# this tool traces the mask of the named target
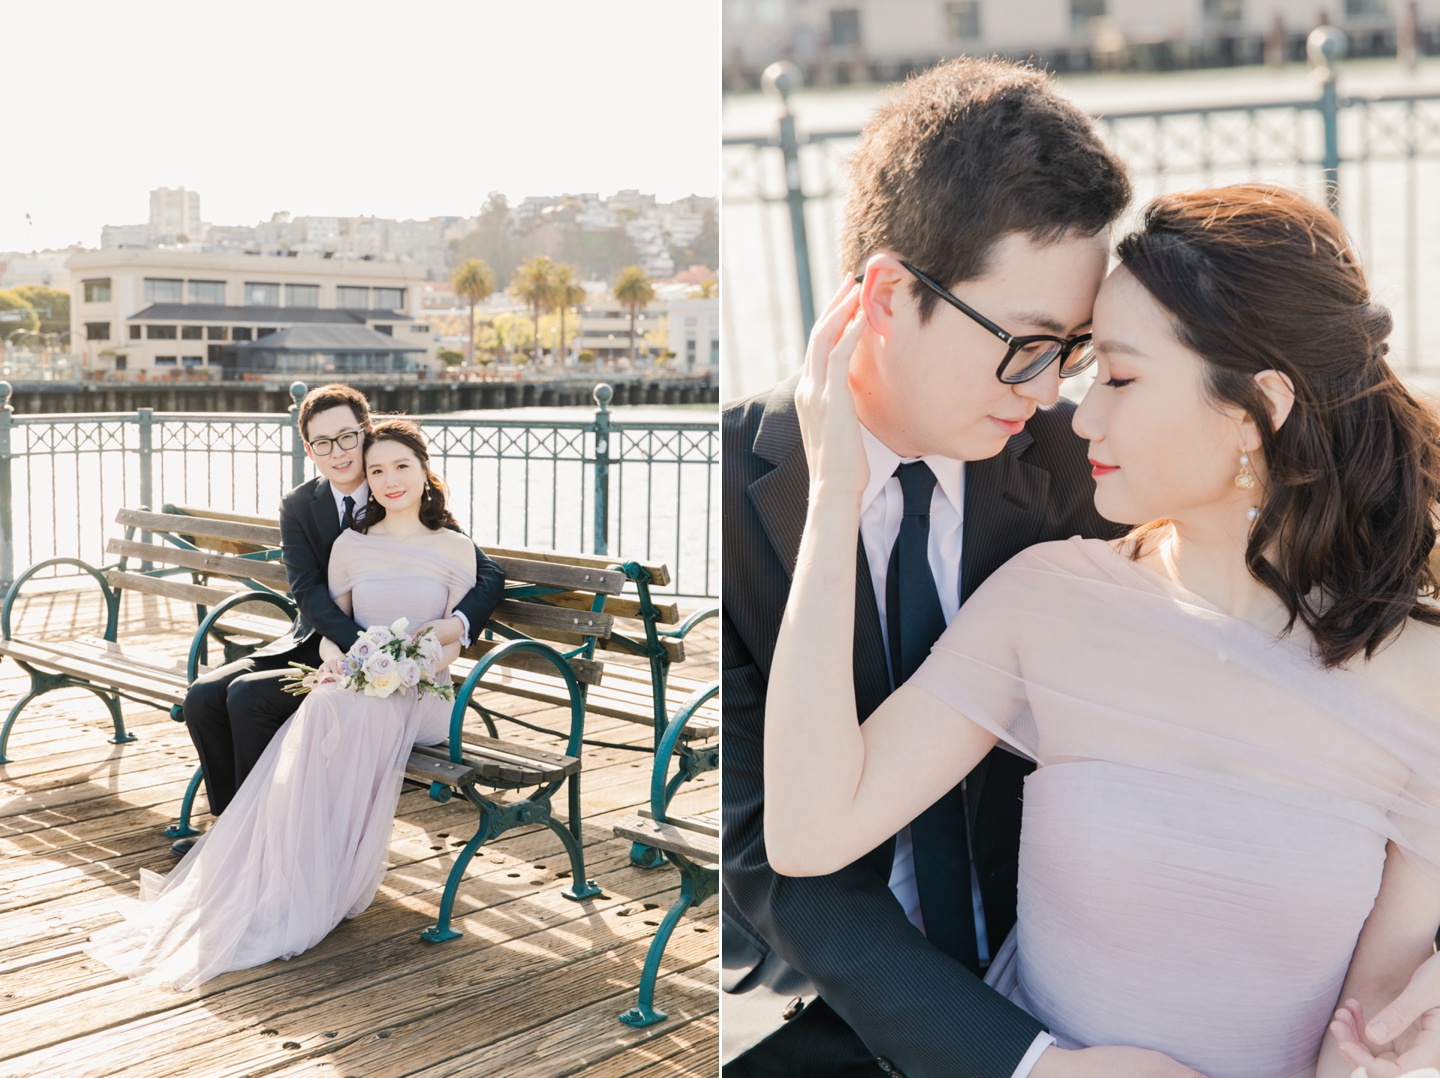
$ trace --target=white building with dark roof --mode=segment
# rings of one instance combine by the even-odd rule
[[[71,327],[73,351],[82,355],[89,370],[163,371],[183,367],[221,368],[229,377],[238,371],[234,347],[298,325],[359,326],[397,341],[394,353],[433,366],[438,346],[429,323],[420,319],[419,287],[425,276],[424,267],[408,263],[154,249],[121,249],[77,252],[66,262],[72,279]]]

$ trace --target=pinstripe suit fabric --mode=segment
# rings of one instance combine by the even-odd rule
[[[727,1000],[721,1001],[726,1043],[752,1043],[781,1028],[785,1030],[749,1053],[757,1064],[795,1037],[815,1038],[826,1024],[797,1021],[785,1028],[779,1005],[758,1014],[743,998],[820,997],[848,1023],[868,1051],[910,1078],[1008,1078],[1042,1026],[981,982],[974,970],[942,953],[908,922],[887,884],[893,855],[893,840],[833,875],[811,878],[779,878],[766,863],[762,831],[764,706],[767,678],[806,514],[809,475],[793,406],[794,378],[725,410],[722,419],[723,619],[723,946]],[[997,457],[966,464],[961,602],[996,568],[1030,544],[1076,535],[1109,537],[1117,530],[1095,513],[1085,446],[1069,429],[1073,405],[1064,402],[1038,413]],[[970,776],[967,785],[974,851],[993,954],[1014,924],[1022,782],[1031,765],[997,749]],[[877,607],[864,555],[857,542],[854,676],[858,712],[862,722],[890,692]],[[834,1067],[824,1064],[791,1074],[834,1074]],[[969,908],[969,893],[955,896]]]

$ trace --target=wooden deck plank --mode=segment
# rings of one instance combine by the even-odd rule
[[[392,830],[387,873],[374,905],[303,956],[223,976],[189,994],[151,990],[122,979],[72,949],[91,931],[116,919],[116,899],[135,895],[140,866],[164,871],[174,864],[159,830],[172,820],[195,760],[187,733],[161,710],[126,701],[121,708],[138,742],[111,746],[107,709],[82,689],[42,697],[19,720],[11,740],[12,765],[0,765],[0,910],[1,1001],[0,1074],[177,1078],[183,1075],[442,1075],[716,1075],[716,904],[709,901],[682,921],[668,951],[656,1003],[674,1017],[649,1030],[632,1031],[615,1020],[632,1002],[655,924],[677,895],[678,877],[671,869],[642,871],[629,863],[629,844],[612,836],[615,823],[648,802],[649,754],[585,745],[582,781],[587,874],[599,881],[605,896],[579,905],[561,897],[570,866],[554,834],[533,826],[508,833],[478,854],[457,895],[458,940],[437,946],[420,943],[417,932],[431,923],[449,866],[476,824],[475,810],[457,799],[443,806],[407,786]],[[183,656],[194,624],[193,607],[136,592],[122,598],[122,633],[172,661]],[[90,597],[48,592],[17,605],[17,625],[38,626],[54,638],[97,633],[98,589]],[[568,730],[568,715],[549,703],[484,690],[480,702],[550,729]],[[653,735],[645,726],[592,712],[585,721],[587,738],[644,747]],[[501,723],[502,743],[518,758],[543,759],[564,749],[557,738]],[[719,804],[715,774],[682,788],[673,811],[704,815]],[[13,663],[0,661],[0,708],[25,689],[29,681]],[[645,670],[631,659],[606,657],[606,675],[619,670],[628,697]],[[483,722],[470,718],[465,739],[485,737]],[[408,1058],[395,1050],[412,1043],[420,1047]]]

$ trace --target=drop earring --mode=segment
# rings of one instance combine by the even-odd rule
[[[1234,479],[1235,486],[1242,490],[1252,490],[1256,485],[1256,478],[1250,467],[1250,458],[1248,454],[1242,451],[1239,461],[1241,469]],[[1247,520],[1253,522],[1259,517],[1259,509],[1252,505],[1246,511]]]

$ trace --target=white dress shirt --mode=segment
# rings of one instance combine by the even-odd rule
[[[902,458],[862,425],[861,431],[871,475],[861,501],[860,532],[876,600],[888,669],[889,661],[888,630],[886,611],[886,580],[891,552],[898,537],[903,517],[903,492],[894,472],[899,465],[923,459],[936,478],[930,509],[928,559],[947,625],[960,608],[960,575],[963,538],[964,461],[941,457]],[[917,888],[911,831],[908,825],[896,837],[896,852],[888,885],[912,923],[922,932],[926,931]],[[971,862],[972,903],[982,960],[989,961],[988,946],[977,875]],[[1011,1078],[1027,1078],[1042,1052],[1056,1041],[1047,1033],[1039,1034]]]
[[[362,481],[361,485],[348,495],[354,500],[354,515],[357,517],[361,515],[369,497],[368,481]],[[345,496],[332,481],[331,489],[335,502],[338,516],[343,528],[345,514],[344,505]],[[470,626],[467,617],[457,609],[451,616],[460,620],[462,624],[461,645],[468,647],[470,643]]]

